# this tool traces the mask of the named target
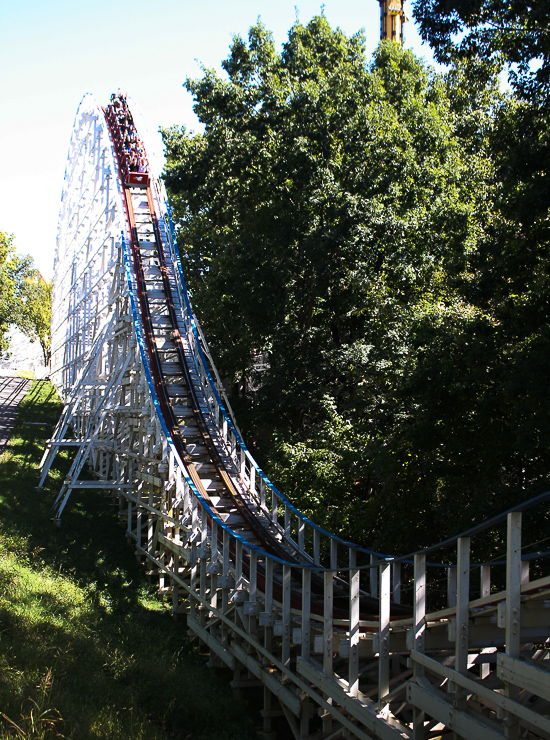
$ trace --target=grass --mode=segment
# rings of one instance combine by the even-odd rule
[[[61,410],[54,388],[47,382],[35,382],[20,407],[18,426],[0,460],[0,738],[52,738],[130,740],[243,740],[256,736],[247,708],[234,698],[229,687],[230,674],[210,670],[187,639],[183,622],[174,622],[167,605],[156,595],[128,546],[108,498],[97,492],[74,493],[63,515],[62,528],[50,524],[50,508],[70,463],[67,452],[59,454],[42,494],[34,490],[41,453]]]

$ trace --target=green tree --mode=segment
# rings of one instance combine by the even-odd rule
[[[14,241],[14,236],[0,231],[0,356],[9,352],[9,331],[11,326],[16,326],[33,341],[39,340],[43,353],[45,365],[49,363],[50,349],[51,283],[47,284],[34,266],[31,256],[17,256]]]
[[[41,347],[45,366],[49,365],[51,354],[51,310],[52,282],[47,283],[37,270],[33,270],[26,278],[23,288],[21,314],[18,324],[19,328],[30,338],[31,342],[38,341]]]
[[[521,96],[532,102],[534,98],[548,102],[550,98],[550,8],[547,2],[526,2],[519,0],[419,0],[414,3],[414,14],[422,36],[432,46],[436,60],[447,64],[459,59],[473,60],[478,71],[496,66],[508,68],[510,81]]]
[[[174,199],[178,237],[200,314],[227,374],[241,381],[253,372],[254,350],[268,354],[270,370],[261,394],[272,393],[292,429],[299,429],[312,406],[312,394],[320,399],[325,391],[343,385],[326,350],[343,355],[338,364],[346,366],[348,348],[358,341],[370,347],[368,334],[387,336],[388,321],[400,322],[401,310],[437,271],[445,254],[458,256],[470,234],[473,181],[463,187],[461,150],[452,133],[452,115],[442,82],[408,52],[393,44],[382,45],[369,72],[360,35],[348,39],[319,16],[306,27],[296,23],[281,54],[276,54],[270,34],[260,24],[250,30],[248,46],[237,37],[223,66],[230,78],[227,82],[208,69],[203,79],[186,82],[196,99],[195,111],[206,128],[196,137],[176,128],[165,132],[168,161],[166,181]]]
[[[10,305],[8,261],[11,257],[12,245],[13,237],[8,235],[4,232],[0,232],[0,357],[6,352],[9,346],[7,336],[9,329]]]
[[[347,37],[320,16],[305,26],[296,22],[280,54],[276,52],[271,36],[260,23],[250,30],[248,43],[236,36],[224,66],[225,79],[208,69],[201,79],[186,81],[205,131],[197,136],[175,127],[164,132],[167,154],[166,182],[174,205],[177,234],[194,300],[222,370],[251,406],[250,427],[265,457],[271,458],[279,479],[310,480],[299,500],[310,512],[315,501],[317,520],[342,507],[343,485],[359,511],[379,507],[386,490],[398,503],[406,496],[416,452],[403,461],[402,440],[414,417],[414,408],[405,406],[403,388],[413,386],[429,334],[442,325],[442,315],[468,323],[470,315],[484,317],[464,296],[472,281],[470,269],[488,218],[493,170],[485,149],[495,101],[489,92],[464,90],[460,71],[445,80],[397,44],[382,43],[368,66],[361,35]],[[345,519],[361,540],[373,537],[377,516],[353,516],[347,504]],[[259,378],[254,375],[257,352],[267,359],[267,369]],[[480,132],[471,121],[482,113],[487,131]],[[316,476],[310,474],[320,458],[328,460]],[[394,508],[394,520],[406,515]],[[330,436],[331,424],[342,433]]]
[[[495,185],[492,197],[494,217],[490,221],[471,266],[478,279],[470,294],[481,310],[492,314],[498,328],[498,341],[487,343],[487,353],[493,356],[494,397],[499,399],[499,413],[506,422],[509,455],[500,457],[502,469],[522,487],[544,479],[549,462],[543,440],[549,429],[549,408],[545,401],[548,391],[548,323],[550,319],[548,296],[550,225],[550,183],[548,177],[550,166],[550,10],[547,3],[502,2],[498,0],[477,0],[473,3],[459,0],[451,5],[440,0],[429,0],[415,5],[415,15],[420,22],[422,35],[433,46],[436,57],[445,62],[462,61],[468,85],[480,82],[476,70],[487,69],[488,62],[507,67],[513,92],[495,111],[489,155],[494,163]]]

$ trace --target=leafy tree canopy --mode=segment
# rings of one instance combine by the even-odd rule
[[[33,341],[39,340],[43,353],[45,365],[49,363],[50,353],[51,283],[47,284],[34,266],[31,256],[22,257],[16,254],[14,236],[0,231],[0,355],[9,352],[9,340],[8,333],[11,326],[15,325]]]
[[[505,508],[507,497],[541,482],[550,461],[541,444],[547,430],[547,407],[535,409],[546,390],[546,340],[540,321],[547,272],[540,246],[543,206],[518,230],[517,211],[526,204],[518,198],[511,207],[512,182],[535,194],[534,183],[509,165],[517,149],[504,135],[505,125],[518,137],[525,104],[500,93],[494,73],[472,76],[472,61],[458,61],[446,75],[438,75],[400,45],[383,41],[368,64],[361,34],[348,38],[319,15],[306,25],[295,23],[281,52],[276,51],[271,34],[259,23],[250,30],[248,41],[235,37],[221,75],[208,68],[200,79],[186,81],[205,131],[197,135],[176,127],[163,132],[168,156],[165,177],[174,208],[177,234],[190,288],[219,365],[247,416],[244,424],[275,477],[314,518],[373,548],[407,550],[468,527],[476,518]],[[533,382],[521,384],[529,364],[537,368]],[[537,233],[537,240],[525,254],[525,234]]]
[[[527,2],[523,0],[417,0],[414,4],[414,15],[419,24],[421,36],[432,46],[436,59],[443,63],[449,63],[458,57],[483,60],[485,65],[510,66],[510,80],[521,95],[530,100],[537,97],[550,101],[550,5],[542,0]]]
[[[227,372],[244,377],[251,372],[252,350],[267,352],[270,358],[269,383],[276,397],[288,392],[293,420],[298,427],[322,368],[330,375],[327,350],[342,356],[357,341],[372,345],[365,327],[366,312],[379,314],[377,333],[388,334],[382,321],[399,321],[400,308],[428,283],[448,258],[460,261],[463,243],[474,239],[473,196],[479,180],[475,162],[468,165],[469,178],[465,178],[460,144],[452,132],[454,116],[442,81],[427,70],[413,55],[394,44],[382,44],[369,71],[366,65],[362,36],[347,38],[320,16],[305,26],[295,24],[281,54],[276,54],[271,36],[260,24],[251,29],[248,44],[236,37],[229,57],[223,64],[228,80],[207,69],[203,78],[186,82],[196,99],[195,110],[206,131],[194,137],[176,128],[165,132],[168,158],[166,181],[176,203],[180,245],[186,258],[189,280],[202,316]]]

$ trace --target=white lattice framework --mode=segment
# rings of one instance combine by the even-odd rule
[[[102,324],[106,321],[109,313],[108,299],[112,281],[113,269],[118,257],[122,234],[125,224],[122,189],[104,116],[92,95],[86,95],[78,110],[71,138],[59,220],[52,298],[52,378],[65,399],[82,369],[86,354]]]

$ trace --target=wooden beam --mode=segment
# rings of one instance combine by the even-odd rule
[[[411,651],[412,662],[418,662],[431,672],[457,684],[473,694],[478,696],[491,705],[510,712],[534,727],[550,734],[550,720],[525,706],[508,698],[504,695],[491,689],[469,676],[465,676],[435,660],[416,651]],[[497,666],[503,663],[502,658],[513,660],[501,653],[497,653]],[[550,669],[546,669],[545,688],[550,687]],[[541,679],[539,675],[537,684],[539,692],[542,687],[540,683]],[[521,661],[515,661],[529,668],[531,667]],[[518,685],[531,690],[522,683]],[[514,675],[513,680],[517,679],[519,675]],[[496,670],[500,678],[500,670]]]
[[[461,737],[471,740],[503,740],[503,733],[489,724],[463,711],[458,710],[444,698],[444,694],[436,689],[425,679],[419,679],[423,684],[411,682],[407,683],[407,698],[410,703],[438,721]]]
[[[277,675],[266,671],[262,665],[253,656],[248,653],[237,643],[233,642],[230,647],[230,649],[235,658],[254,675],[261,680],[278,699],[283,704],[296,716],[300,716],[301,704],[299,697],[282,685]]]
[[[544,699],[550,701],[550,666],[544,665],[549,661],[541,661],[536,663],[533,661],[528,662],[500,652],[497,656],[497,674],[500,679],[526,690]]]
[[[188,614],[187,619],[187,626],[221,659],[230,669],[234,670],[236,664],[234,655],[207,630],[192,616]]]
[[[336,679],[330,679],[317,667],[302,658],[298,658],[297,665],[297,671],[324,693],[330,696],[352,716],[364,725],[367,730],[373,733],[382,740],[402,740],[411,736],[408,728],[395,720],[379,718],[375,703],[361,698],[349,695],[343,686],[340,686]]]

